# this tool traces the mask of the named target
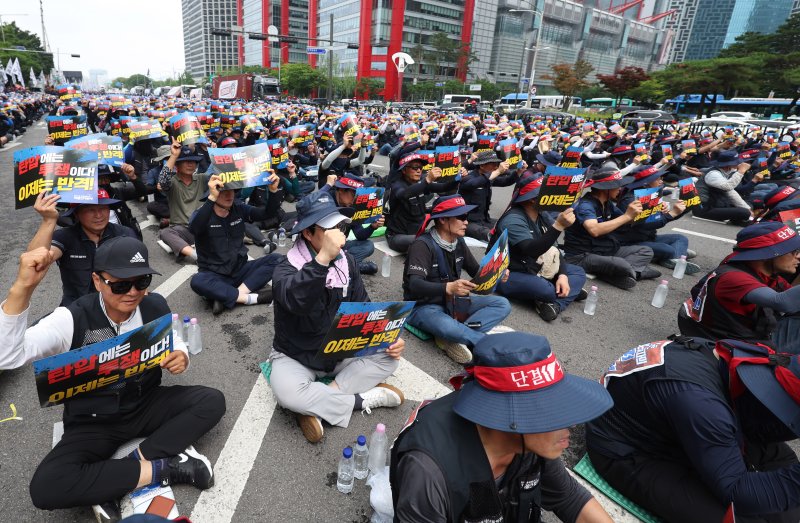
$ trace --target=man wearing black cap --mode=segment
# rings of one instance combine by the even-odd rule
[[[42,223],[28,246],[28,252],[43,247],[48,249],[54,262],[58,262],[62,283],[62,298],[59,306],[65,307],[83,295],[97,292],[92,281],[95,254],[98,247],[111,238],[122,237],[135,237],[135,231],[125,226],[109,222],[110,210],[121,202],[110,197],[104,189],[98,189],[98,204],[71,204],[70,209],[63,214],[75,216],[76,220],[72,226],[55,230],[59,215],[56,207],[61,195],[42,192],[37,198],[33,208],[42,216]]]
[[[736,190],[744,175],[751,168],[750,164],[740,160],[736,150],[723,150],[718,155],[711,169],[704,174],[695,184],[702,204],[693,208],[693,213],[696,217],[720,221],[728,221],[735,225],[746,225],[752,222],[752,211],[747,203]]]
[[[354,258],[342,249],[345,243],[343,227],[353,213],[352,208],[338,208],[332,196],[319,190],[303,198],[297,205],[297,222],[290,234],[298,236],[285,261],[276,267],[273,276],[275,331],[270,359],[272,366],[270,381],[277,403],[295,413],[302,432],[309,442],[318,442],[324,435],[322,420],[332,425],[347,427],[354,409],[370,413],[373,408],[399,406],[404,400],[403,392],[382,382],[397,369],[406,342],[400,338],[385,352],[369,356],[336,361],[320,360],[316,355],[342,302],[365,302],[369,299]],[[315,379],[326,376],[334,377],[328,386]]]
[[[560,457],[569,444],[569,428],[597,417],[613,406],[610,395],[595,381],[567,374],[551,350],[546,338],[528,333],[505,333],[485,337],[475,347],[473,364],[466,368],[466,374],[453,379],[456,391],[432,402],[425,402],[413,413],[392,446],[390,471],[395,521],[437,523],[473,521],[540,522],[542,509],[554,511],[562,522],[610,523],[611,519],[596,500],[568,474]]]
[[[602,379],[614,400],[614,407],[599,418],[587,423],[587,449],[596,471],[622,494],[665,521],[686,523],[743,522],[795,523],[800,520],[800,466],[793,450],[784,442],[797,438],[800,433],[800,351],[797,342],[797,319],[793,318],[780,328],[768,346],[731,340],[712,341],[688,338],[653,342],[631,349],[610,366]]]
[[[182,341],[174,339],[172,352],[156,367],[124,381],[64,401],[64,436],[38,467],[29,487],[35,507],[48,510],[101,504],[106,512],[114,510],[115,501],[136,488],[155,483],[166,485],[185,483],[204,489],[215,484],[210,461],[190,446],[217,424],[225,410],[224,396],[217,390],[200,386],[161,386],[162,367],[172,374],[181,374],[189,364],[188,350]],[[26,328],[31,297],[54,259],[44,246],[22,254],[17,277],[0,309],[0,333],[5,341],[0,350],[0,369],[18,368],[38,359],[72,350],[131,331],[171,313],[166,301],[161,295],[146,292],[156,271],[149,267],[147,247],[135,238],[119,237],[106,240],[95,253],[92,280],[98,292],[81,297],[66,307],[60,307],[30,328]],[[119,446],[132,438],[147,437],[127,459],[110,459]]]
[[[161,171],[158,184],[159,190],[167,194],[170,211],[170,225],[160,231],[159,237],[172,251],[176,256],[176,260],[185,257],[196,263],[197,255],[195,250],[192,246],[195,242],[195,238],[189,230],[188,226],[191,215],[202,205],[201,198],[206,193],[209,176],[196,172],[201,157],[193,152],[189,146],[181,146],[179,142],[173,139],[170,156]]]
[[[800,262],[800,237],[792,227],[774,221],[754,224],[743,229],[737,234],[737,242],[732,253],[723,260],[720,266],[700,280],[692,289],[690,298],[681,306],[678,317],[678,325],[682,334],[710,339],[728,338],[750,340],[769,340],[777,324],[784,315],[800,312],[800,286],[793,287],[783,278],[783,274],[794,274]]]
[[[589,184],[592,191],[581,199],[575,210],[576,222],[566,230],[564,247],[567,262],[580,266],[588,273],[594,273],[601,279],[621,289],[632,289],[639,280],[657,278],[661,273],[646,266],[654,256],[651,248],[642,246],[621,246],[618,240],[613,233],[623,225],[631,222],[642,210],[642,203],[637,200],[632,201],[623,213],[615,204],[614,200],[619,194],[620,188],[627,184],[629,180],[625,180],[621,172],[613,168],[601,168],[592,175]]]
[[[505,187],[516,183],[518,176],[518,169],[510,170],[508,162],[502,161],[493,150],[479,151],[472,165],[476,168],[463,177],[459,186],[459,192],[467,203],[476,207],[468,214],[469,221],[466,232],[467,236],[483,241],[487,241],[494,224],[489,215],[491,203],[492,187]]]

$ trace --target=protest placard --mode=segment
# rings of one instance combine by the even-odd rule
[[[491,294],[494,290],[505,272],[508,268],[510,262],[507,230],[504,230],[500,236],[489,251],[485,254],[480,263],[478,271],[474,278],[471,280],[476,286],[471,292],[475,294],[484,295]]]
[[[581,165],[581,157],[583,152],[583,148],[578,146],[569,146],[566,150],[559,167],[570,168],[579,168]]]
[[[212,113],[208,112],[196,112],[194,113],[198,120],[203,130],[207,132],[213,127],[219,126],[219,119],[215,117]]]
[[[403,143],[410,143],[419,141],[419,128],[414,124],[404,124],[401,128],[401,133],[403,137]]]
[[[457,181],[461,179],[460,169],[461,165],[461,160],[458,146],[441,146],[435,148],[434,155],[434,161],[433,166],[438,167],[443,171],[438,181],[445,182],[454,179]]]
[[[265,185],[269,185],[269,178],[271,174],[271,157],[268,144],[262,143],[238,148],[212,148],[208,150],[214,172],[219,175],[226,189],[235,189]]]
[[[561,211],[574,204],[580,195],[584,185],[586,177],[586,170],[582,168],[570,168],[558,166],[548,166],[545,172],[545,177],[540,192],[538,200],[538,206],[540,211]]]
[[[475,152],[480,152],[486,150],[493,150],[495,141],[493,135],[487,134],[479,134],[478,137],[478,141],[475,147]]]
[[[768,165],[768,157],[764,156],[759,156],[753,163],[751,167],[756,173],[754,176],[759,174],[765,179],[769,179],[771,174]]]
[[[62,84],[57,87],[58,91],[58,95],[61,100],[65,102],[68,102],[72,100],[76,100],[81,98],[81,90],[72,85],[68,84]]]
[[[352,113],[344,113],[337,121],[337,127],[342,133],[342,141],[348,137],[352,137],[354,144],[360,144],[362,133],[361,129],[357,122],[356,116]]]
[[[243,129],[245,131],[249,133],[260,133],[264,131],[264,127],[259,118],[254,115],[242,115],[240,118],[240,125]]]
[[[238,116],[230,113],[219,114],[220,123],[220,127],[227,130],[232,128],[238,124]]]
[[[777,152],[779,158],[783,159],[787,159],[793,157],[793,152],[791,149],[791,142],[779,142]]]
[[[67,148],[78,150],[86,150],[95,152],[97,155],[98,163],[115,167],[122,167],[124,161],[123,142],[121,137],[97,133],[70,140],[63,145]]]
[[[283,169],[287,168],[290,160],[286,140],[282,138],[266,140],[257,140],[256,143],[268,143],[269,149],[272,159],[272,164],[274,169]]]
[[[401,302],[347,302],[341,303],[328,332],[317,354],[318,358],[326,360],[339,360],[347,358],[368,356],[385,350],[398,339],[408,316],[416,303],[410,300]]]
[[[303,125],[288,127],[287,131],[289,138],[288,145],[295,147],[306,147],[312,143],[314,138],[313,133],[310,133],[308,129]]]
[[[672,146],[669,144],[662,144],[661,147],[662,155],[664,160],[669,161],[673,160],[674,157],[673,154]]]
[[[170,136],[175,139],[182,145],[191,145],[199,143],[204,144],[209,144],[208,140],[197,117],[193,113],[185,112],[172,116],[169,120],[169,126]]]
[[[86,114],[74,116],[50,116],[46,117],[49,136],[54,140],[55,145],[62,145],[68,140],[89,134]]]
[[[697,153],[697,146],[695,140],[684,140],[681,142],[683,151],[687,154],[692,155]]]
[[[701,204],[700,196],[691,177],[678,181],[679,193],[679,199],[683,201],[686,207],[689,208]]]
[[[642,163],[646,161],[650,158],[648,152],[647,143],[636,143],[634,145],[635,159]]]
[[[155,120],[149,119],[148,120],[136,121],[129,121],[125,122],[130,131],[129,136],[130,143],[135,143],[138,141],[150,139],[156,139],[166,135],[167,134],[162,128],[161,124]]]
[[[356,194],[354,202],[355,213],[351,219],[353,224],[366,225],[377,221],[383,213],[384,197],[385,188],[373,187],[361,187],[356,189]]]
[[[522,169],[523,163],[522,158],[517,139],[509,138],[509,139],[503,140],[498,143],[500,150],[501,159],[505,161],[509,164],[509,169],[512,170]]]
[[[60,203],[97,203],[97,154],[91,151],[81,151],[58,146],[38,146],[14,153],[14,172],[15,208],[19,209],[33,205],[39,193],[46,190],[61,195]]]
[[[649,222],[655,221],[658,214],[662,211],[663,205],[662,199],[663,187],[655,187],[653,188],[646,188],[634,190],[634,197],[642,203],[642,211],[634,218],[634,222],[644,221]]]
[[[145,325],[115,337],[33,362],[35,378],[40,405],[46,407],[57,405],[67,400],[101,391],[109,386],[121,383],[150,369],[156,368],[173,350],[173,335],[171,315],[167,314]]]

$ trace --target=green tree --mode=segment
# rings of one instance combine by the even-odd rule
[[[27,51],[44,51],[39,38],[36,34],[18,28],[15,23],[2,23],[3,43],[2,48],[21,48],[21,51],[0,51],[0,61],[4,68],[10,58],[18,58],[26,85],[29,79],[29,71],[32,66],[37,77],[43,70],[47,76],[54,67],[54,57],[53,53],[23,52]]]
[[[656,78],[651,78],[644,81],[628,93],[630,97],[637,101],[641,102],[648,105],[655,105],[664,101],[666,94],[666,88],[660,79]]]
[[[552,74],[544,75],[543,78],[551,80],[558,93],[565,97],[563,108],[564,111],[568,110],[572,97],[579,91],[591,85],[586,78],[594,69],[590,63],[580,58],[575,64],[562,63],[551,65]]]
[[[282,76],[281,81],[283,90],[287,91],[291,96],[306,96],[316,89],[319,89],[327,86],[328,82],[326,74],[320,69],[313,68],[307,64],[284,64],[282,67]]]
[[[431,62],[435,60],[437,72],[434,75],[434,80],[440,70],[440,64],[451,64],[455,65],[462,54],[460,42],[451,38],[448,34],[440,31],[435,33],[431,37],[430,44],[433,49],[432,54],[428,57]],[[455,67],[453,67],[453,77],[455,77]],[[444,74],[446,79],[449,75]]]
[[[384,84],[380,79],[369,77],[363,77],[356,83],[355,94],[360,100],[376,99],[378,95],[378,92],[384,88]]]

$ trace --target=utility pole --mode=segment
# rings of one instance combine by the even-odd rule
[[[327,96],[329,103],[332,102],[333,96],[333,50],[332,52],[333,44],[334,18],[333,13],[330,13],[329,22],[329,39],[328,62],[328,91]]]
[[[49,47],[48,40],[45,28],[43,8],[43,0],[39,0],[40,6],[40,15],[42,31],[42,46],[45,51],[49,51]]]

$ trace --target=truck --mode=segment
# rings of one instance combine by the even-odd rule
[[[280,96],[280,88],[278,79],[248,73],[235,75],[214,77],[212,85],[212,97],[216,99],[228,100],[239,99],[245,100],[264,99]]]

